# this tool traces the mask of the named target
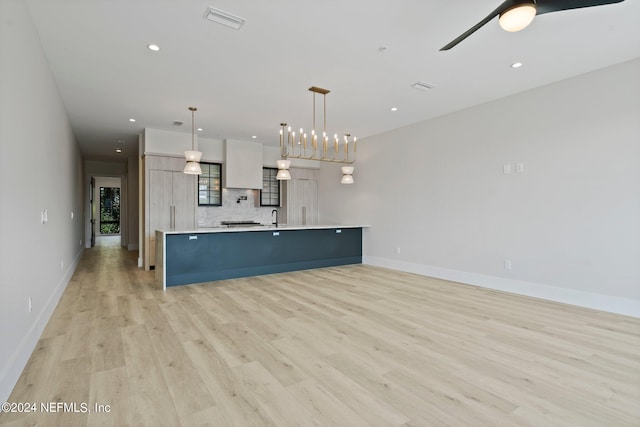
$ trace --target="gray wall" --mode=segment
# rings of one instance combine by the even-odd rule
[[[371,224],[372,228],[365,233],[364,262],[514,292],[640,316],[640,59],[638,59],[359,141],[354,186],[340,186],[338,166],[321,165],[320,222],[345,221]],[[517,162],[525,165],[522,173],[514,172]],[[512,261],[512,270],[504,269],[505,258]],[[512,173],[503,174],[505,164],[511,165]]]
[[[2,0],[0,7],[0,183],[0,312],[0,402],[7,399],[74,270],[83,249],[84,237],[83,229],[84,213],[83,162],[62,103],[25,3],[17,0]],[[49,222],[41,224],[41,213],[46,208]],[[32,299],[32,312],[28,311],[28,298]]]

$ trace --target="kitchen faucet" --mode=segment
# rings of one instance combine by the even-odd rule
[[[274,214],[275,214],[275,221],[271,224],[275,225],[276,229],[278,226],[278,210],[276,209],[275,208],[272,212],[272,219]]]

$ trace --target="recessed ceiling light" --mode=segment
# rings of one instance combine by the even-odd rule
[[[134,123],[135,121],[136,123],[136,119],[132,118],[130,118],[129,121],[130,122]]]
[[[203,17],[208,20],[227,26],[234,29],[238,30],[246,23],[246,19],[242,18],[221,10],[212,7],[208,7],[205,12]]]
[[[118,148],[117,147],[115,151],[118,153],[122,153],[122,149]]]
[[[394,112],[398,110],[398,108],[396,107],[392,107],[391,110],[392,111]]]
[[[202,132],[203,130],[203,128],[197,128],[197,131]]]
[[[512,64],[511,63],[511,68],[519,68],[523,66],[523,63],[521,62],[516,62]]]
[[[159,51],[160,49],[160,47],[158,45],[154,44],[150,44],[146,46],[149,48],[147,49],[154,51]]]
[[[252,139],[256,139],[257,137],[258,136],[254,135],[253,134]]]

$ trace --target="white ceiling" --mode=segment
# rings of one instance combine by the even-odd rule
[[[502,32],[495,19],[449,52],[438,50],[485,16],[499,4],[500,0],[133,0],[28,0],[41,40],[77,138],[87,159],[115,160],[137,152],[137,136],[144,127],[191,132],[190,106],[197,106],[196,126],[204,128],[203,138],[251,140],[253,134],[264,144],[277,145],[280,121],[309,129],[312,117],[312,99],[308,87],[315,85],[332,90],[327,97],[328,132],[364,137],[472,106],[640,56],[640,1],[628,0],[618,4],[540,15],[521,33]],[[202,19],[208,5],[247,19],[239,31]],[[419,80],[436,86],[427,92],[410,88]],[[114,152],[119,140],[125,141],[122,157]],[[145,47],[153,42],[162,48],[154,53]],[[509,66],[518,60],[525,64],[517,70]],[[185,122],[180,129],[172,124],[176,119]]]

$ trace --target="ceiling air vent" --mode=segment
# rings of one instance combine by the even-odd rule
[[[419,81],[412,85],[411,86],[411,87],[418,90],[425,91],[429,90],[435,87],[434,85],[425,82]]]
[[[204,18],[209,20],[229,27],[238,30],[246,23],[246,19],[242,18],[221,10],[212,7],[208,7],[205,12]]]
[[[179,126],[183,125],[183,122],[181,121],[177,121],[177,120],[173,122],[174,127],[175,126]]]

